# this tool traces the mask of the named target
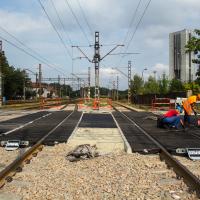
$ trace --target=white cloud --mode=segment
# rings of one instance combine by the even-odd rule
[[[101,77],[103,78],[107,78],[113,76],[117,76],[118,75],[119,77],[119,73],[116,69],[108,67],[109,68],[100,68]]]
[[[10,12],[2,10],[0,10],[0,25],[9,31],[16,34],[22,33],[20,34],[27,34],[27,32],[32,32],[43,31],[48,28],[49,28],[49,23],[48,25],[47,20],[42,17],[35,17],[35,18],[25,13],[14,12]]]
[[[138,55],[125,56],[119,65],[120,57],[116,56],[107,57],[104,61],[106,66],[121,67],[127,66],[127,61],[131,59],[134,66],[133,73],[141,74],[143,69],[147,66],[148,70],[144,72],[144,76],[152,74],[155,69],[159,77],[165,71],[168,75],[168,36],[170,32],[177,31],[186,28],[199,28],[200,8],[199,0],[169,0],[167,1],[153,0],[150,5],[129,47],[128,52],[138,52],[142,54]],[[48,21],[43,11],[37,2],[27,3],[27,0],[13,1],[4,1],[6,6],[0,8],[0,26],[5,28],[39,53],[54,63],[58,63],[69,75],[71,68],[71,60],[67,57],[66,52]],[[124,39],[125,35],[138,2],[139,1],[128,0],[124,1],[118,0],[79,0],[85,12],[89,23],[94,31],[100,31],[100,43],[113,43],[120,44]],[[70,36],[74,45],[86,45],[87,42],[70,11],[67,7],[65,0],[55,0],[55,5],[65,26],[65,30]],[[20,66],[35,66],[37,62],[17,50],[13,47],[9,46],[4,43],[4,47],[9,60],[13,65]],[[90,35],[86,23],[85,23],[76,0],[68,0],[86,33],[93,43],[95,37]],[[62,35],[65,42],[70,46],[68,39],[65,37],[55,13],[51,5],[50,1],[43,1],[46,9]],[[101,84],[106,85],[116,72],[110,67],[105,68],[100,68],[100,72]],[[84,58],[79,61],[75,61],[75,72],[86,71],[89,64]],[[137,14],[137,19],[131,29],[131,33],[133,33],[136,25],[142,13],[143,9],[148,1],[143,0]],[[121,77],[120,87],[127,89],[127,81],[125,77],[119,74]],[[91,59],[93,55],[93,49],[82,48]],[[114,47],[101,47],[101,56]],[[53,72],[45,70],[46,76],[54,76]],[[80,56],[80,52],[76,49],[74,52],[74,57]],[[94,68],[92,64],[93,73],[91,78],[94,80]],[[0,29],[0,36],[4,33]],[[9,37],[4,34],[5,38]]]
[[[149,38],[145,40],[146,44],[151,48],[162,48],[164,43],[164,40],[162,39],[157,39]]]
[[[162,76],[163,72],[164,73],[168,76],[169,70],[169,66],[165,64],[161,63],[159,63],[155,64],[152,68],[152,71],[156,71],[156,73],[158,77]]]

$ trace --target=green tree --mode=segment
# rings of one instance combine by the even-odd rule
[[[195,56],[196,54],[196,59],[191,60],[198,65],[197,74],[196,72],[197,77],[196,81],[199,85],[200,83],[200,30],[195,29],[197,30],[195,30],[196,35],[192,37],[191,37],[186,46],[186,52],[194,52]]]
[[[144,93],[147,94],[158,94],[159,92],[159,85],[155,79],[156,78],[154,78],[151,76],[150,75],[147,82],[145,82],[144,87]]]
[[[185,90],[192,90],[194,94],[196,94],[200,92],[200,85],[199,84],[195,82],[190,82],[192,83],[186,83],[183,85]]]
[[[143,81],[141,77],[138,75],[136,73],[131,81],[131,93],[134,94],[141,94],[143,90]]]
[[[167,94],[169,89],[169,81],[170,80],[166,79],[165,75],[163,75],[162,79],[158,81],[159,89],[159,93],[162,94]]]
[[[4,54],[0,53],[0,64],[2,75],[2,86],[3,88],[2,95],[6,97],[6,99],[22,99],[23,95],[23,92],[24,82],[26,86],[30,85],[30,80],[23,70],[17,69],[16,70],[13,66],[9,66],[6,56]]]
[[[170,81],[169,88],[169,92],[175,92],[184,91],[185,90],[183,85],[181,81],[177,79],[173,79]]]
[[[70,94],[72,91],[72,89],[70,85],[62,85],[61,87],[62,91],[62,95],[65,96],[63,97],[70,96]]]

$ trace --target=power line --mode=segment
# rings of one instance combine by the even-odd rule
[[[58,31],[57,31],[56,27],[53,23],[45,8],[42,3],[41,0],[38,0],[38,1],[40,5],[47,17],[51,25],[57,34],[62,44],[67,51],[68,54],[70,58],[72,57],[70,53],[70,52],[65,44],[65,43],[62,38]]]
[[[63,73],[61,74],[65,75],[63,72],[57,69],[51,65],[45,62],[39,58],[34,55],[30,53],[24,49],[20,47],[12,42],[1,36],[0,37],[0,38],[9,44],[13,46],[26,54],[38,61],[45,64],[49,67],[52,68],[60,73]]]
[[[138,12],[139,7],[142,1],[143,0],[139,0],[139,1],[135,10],[133,14],[132,18],[130,22],[129,27],[127,30],[127,32],[123,42],[121,43],[125,44],[126,41],[130,32],[131,28],[131,25],[132,27],[134,20],[135,22],[137,12]]]
[[[126,53],[132,41],[134,36],[135,36],[136,31],[137,31],[142,20],[151,2],[151,0],[149,0],[149,1],[146,6],[138,22],[132,35],[129,41],[128,42],[128,43],[123,53]],[[119,66],[123,58],[122,56],[118,64],[118,66]]]
[[[78,19],[71,6],[68,1],[69,0],[65,0],[65,2],[67,6],[70,10],[78,25],[86,39],[89,45],[90,45],[90,42],[88,38],[86,33],[85,32]]]
[[[21,41],[15,36],[2,27],[0,25],[0,29],[10,36],[10,37],[14,38],[17,42],[23,46],[36,55],[41,59],[45,61],[42,62],[46,61],[44,62],[50,63],[47,59],[43,57],[38,53],[34,50],[29,47]],[[54,66],[51,64],[50,64],[50,65]]]
[[[128,46],[127,44],[126,48],[124,52],[126,52],[128,49],[132,41],[134,36],[135,36],[136,31],[137,31],[142,20],[151,2],[151,0],[149,0],[149,1],[146,6],[139,21],[138,22],[132,35],[129,41],[128,42]]]
[[[84,19],[89,29],[92,36],[93,36],[93,31],[88,21],[82,6],[81,5],[80,1],[78,0],[77,1],[79,6]]]
[[[7,30],[0,26],[1,31],[2,30],[7,34],[13,38],[19,43],[30,51],[36,55],[40,58],[40,60],[42,59],[43,61],[41,62],[49,66],[50,67],[54,68],[58,68],[59,67],[55,65],[50,63],[48,59],[47,61],[47,59],[43,57],[34,50],[29,47],[25,44],[12,34],[7,31]]]
[[[50,0],[53,7],[58,18],[63,30],[65,33],[70,43],[71,46],[73,44],[72,41],[67,32],[65,29],[64,23],[62,22],[61,17],[60,17],[56,7],[52,0]]]

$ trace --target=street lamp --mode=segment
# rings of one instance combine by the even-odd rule
[[[143,74],[146,69],[147,71],[147,68],[144,68],[142,72],[142,81],[143,79]]]
[[[153,71],[154,75],[154,79],[156,80],[156,75],[157,71],[155,70]]]

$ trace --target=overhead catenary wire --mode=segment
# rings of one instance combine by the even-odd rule
[[[139,1],[135,10],[132,17],[128,28],[124,39],[122,43],[122,44],[126,44],[125,43],[131,30],[131,28],[136,18],[137,13],[139,8],[142,1],[143,0],[139,0]]]
[[[50,64],[52,63],[48,61],[50,60],[48,60],[42,56],[37,52],[29,47],[23,42],[20,40],[15,36],[9,32],[4,28],[0,26],[0,29],[11,37],[15,39],[17,42],[30,51],[42,60],[43,60],[43,64],[45,61],[45,63],[49,63],[49,65],[50,65],[55,68],[55,67],[57,68],[59,67],[53,64]]]
[[[88,20],[86,16],[82,6],[79,0],[77,0],[79,7],[81,11],[83,17],[87,25],[91,35],[93,36],[93,32],[94,32],[92,28],[91,29],[91,25],[90,25]]]
[[[47,65],[49,67],[64,75],[64,76],[67,74],[63,74],[65,73],[61,71],[49,64],[45,62],[36,56],[22,48],[23,47],[20,47],[12,42],[1,36],[0,37],[0,38],[9,44],[13,46],[26,54],[38,61],[42,63]]]
[[[88,38],[86,33],[85,32],[78,19],[71,6],[68,1],[69,0],[65,0],[65,2],[67,6],[71,12],[77,23],[82,32],[88,43],[90,46],[90,42]]]
[[[138,22],[132,35],[128,42],[128,45],[126,47],[124,52],[126,53],[134,37],[136,32],[137,32],[138,29],[140,24],[141,24],[143,18],[151,2],[151,0],[149,0],[146,6],[145,7],[145,8]]]
[[[39,3],[42,9],[47,17],[49,22],[53,28],[54,30],[57,34],[60,40],[60,41],[66,50],[69,57],[71,58],[72,57],[70,51],[69,52],[68,48],[65,43],[60,34],[56,28],[56,27],[53,23],[49,15],[41,1],[42,0],[38,0]]]
[[[71,46],[73,45],[71,38],[70,39],[69,35],[65,29],[65,27],[63,21],[62,21],[57,9],[53,1],[54,0],[50,0],[51,3],[54,10],[61,25],[64,32],[67,37],[68,41],[69,41]]]
[[[135,28],[128,42],[127,43],[125,50],[123,52],[124,54],[128,52],[127,51],[136,33],[138,29],[140,24],[141,24],[143,18],[151,2],[151,0],[149,0],[145,7],[139,20],[138,23],[137,23]],[[118,66],[119,66],[124,57],[122,55],[121,58],[118,64]],[[140,5],[140,2],[139,3]]]

